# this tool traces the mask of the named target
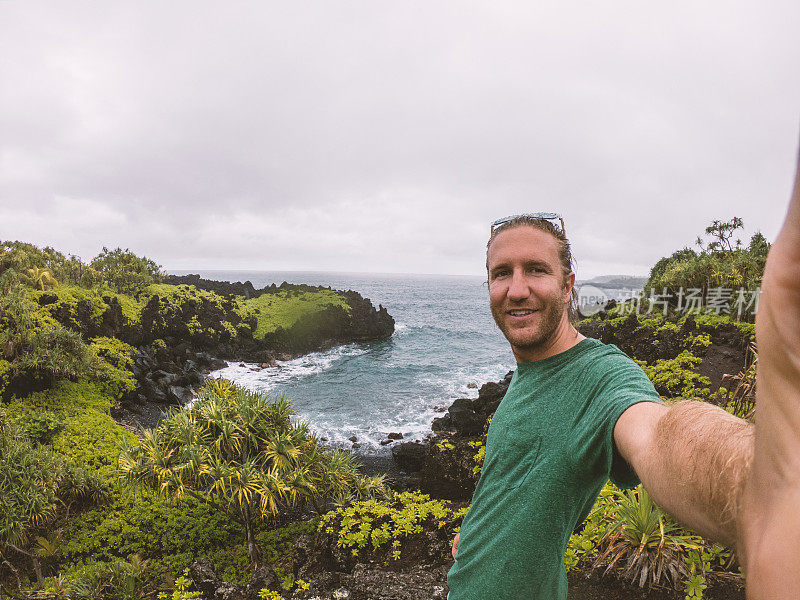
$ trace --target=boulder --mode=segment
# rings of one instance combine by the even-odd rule
[[[426,445],[418,442],[405,442],[392,447],[392,455],[393,459],[399,468],[408,472],[416,472],[421,470],[424,466],[425,458]]]
[[[476,413],[473,407],[473,401],[469,399],[456,399],[448,410],[452,429],[456,430],[459,435],[464,436],[472,436],[481,434],[486,419]]]
[[[426,443],[423,466],[420,472],[420,489],[433,497],[454,500],[468,500],[472,497],[479,475],[473,470],[476,465],[474,458],[477,450],[468,444],[473,441],[480,440],[478,436],[469,438],[443,435],[437,435]],[[445,438],[452,447],[438,446]]]
[[[177,386],[168,386],[168,394],[170,398],[180,405],[184,405],[188,402],[192,400],[194,396],[192,392],[189,388]]]

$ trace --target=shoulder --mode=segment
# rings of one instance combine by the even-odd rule
[[[586,338],[587,345],[586,350],[580,357],[580,368],[588,380],[593,382],[601,387],[605,393],[613,395],[623,393],[628,390],[635,394],[643,393],[655,399],[659,398],[649,379],[642,369],[640,365],[614,344],[606,344],[593,338]]]

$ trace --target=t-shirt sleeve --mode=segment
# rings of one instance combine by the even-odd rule
[[[610,363],[610,371],[604,376],[602,427],[606,455],[612,455],[609,476],[613,483],[623,489],[635,487],[640,483],[638,476],[617,450],[613,435],[615,426],[620,416],[629,408],[637,403],[649,401],[663,402],[642,368],[615,347],[618,353]]]

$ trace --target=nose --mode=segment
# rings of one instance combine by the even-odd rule
[[[520,270],[514,270],[507,292],[508,299],[512,301],[521,301],[526,299],[530,294],[530,288],[523,274]]]

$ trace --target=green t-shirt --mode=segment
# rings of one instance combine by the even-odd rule
[[[638,485],[637,476],[616,451],[612,433],[618,418],[629,407],[641,401],[660,401],[660,397],[641,368],[615,346],[588,337],[566,351],[538,362],[519,363],[510,385],[491,422],[487,438],[484,465],[469,511],[462,524],[457,559],[448,574],[449,600],[564,600],[567,596],[567,581],[563,558],[571,533],[587,516],[608,477],[621,488]]]

